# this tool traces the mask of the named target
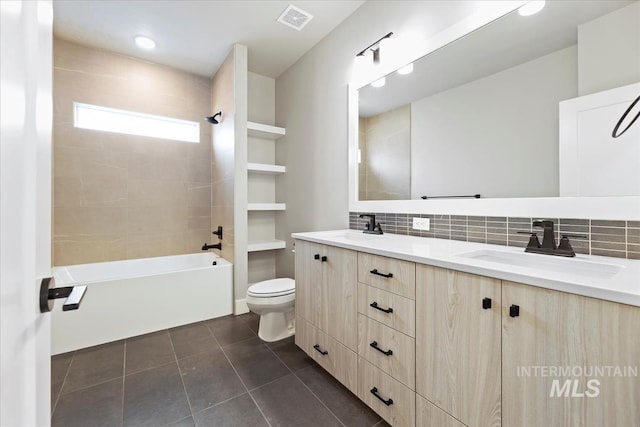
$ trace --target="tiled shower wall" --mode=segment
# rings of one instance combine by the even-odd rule
[[[156,64],[55,39],[54,45],[53,214],[53,265],[77,264],[199,252],[203,242],[211,241],[211,126],[202,120],[211,110],[211,80]],[[73,127],[73,101],[200,122],[200,144],[80,129]]]
[[[474,242],[521,247],[526,247],[530,235],[518,233],[535,231],[542,241],[542,228],[532,228],[532,222],[540,218],[496,217],[417,214],[375,213],[377,222],[381,223],[384,231],[388,233]],[[570,241],[576,253],[634,259],[640,259],[640,221],[543,218],[553,220],[556,225],[556,241],[564,234],[584,236],[584,238],[571,237]],[[349,212],[349,225],[350,229],[363,230],[368,218],[359,218],[360,212]],[[430,231],[414,230],[412,226],[413,217],[430,218]]]

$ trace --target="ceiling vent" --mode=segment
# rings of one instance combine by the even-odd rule
[[[277,20],[279,22],[285,25],[295,29],[299,31],[314,17],[307,12],[289,3],[289,5],[282,13]]]

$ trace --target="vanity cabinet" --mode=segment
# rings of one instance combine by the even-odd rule
[[[543,425],[584,426],[640,426],[640,320],[640,308],[622,304],[504,281],[502,285],[502,382],[502,417],[504,426],[536,427]],[[569,370],[564,373],[551,371],[560,369]],[[514,309],[515,305],[519,309],[516,317]]]
[[[296,275],[296,317],[304,319],[354,352],[357,352],[357,255],[355,251],[298,240],[296,244],[295,271]]]
[[[416,269],[416,392],[467,426],[500,426],[501,378],[501,286],[500,280],[419,264]],[[421,425],[434,425],[427,422]]]

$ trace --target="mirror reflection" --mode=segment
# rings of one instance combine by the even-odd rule
[[[562,101],[638,81],[637,75],[624,76],[624,64],[614,64],[605,60],[620,40],[638,38],[638,1],[550,1],[542,11],[532,16],[522,16],[516,11],[416,61],[410,75],[390,74],[383,87],[365,86],[359,90],[358,192],[359,200],[399,200],[444,197],[473,197],[478,194],[483,198],[554,197],[559,195],[559,135],[558,103]]]

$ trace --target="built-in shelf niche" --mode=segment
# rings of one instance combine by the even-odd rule
[[[248,203],[247,210],[250,211],[282,211],[286,210],[286,203]]]
[[[254,173],[275,174],[281,174],[286,172],[286,167],[281,165],[277,165],[257,163],[247,163],[247,170]]]
[[[249,241],[248,244],[248,252],[255,252],[273,250],[282,249],[286,249],[286,242],[281,240],[275,239],[271,240]]]
[[[247,122],[248,136],[257,138],[266,139],[270,139],[274,140],[284,136],[286,132],[285,128],[269,125],[253,122]]]

